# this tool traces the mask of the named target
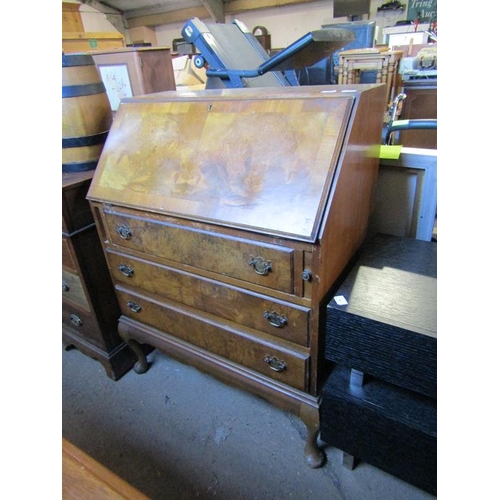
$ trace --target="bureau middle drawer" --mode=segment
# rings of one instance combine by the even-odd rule
[[[234,322],[307,347],[309,342],[309,319],[310,309],[308,308],[269,298],[265,296],[175,269],[112,251],[108,251],[107,255],[109,267],[115,281],[156,294]]]
[[[109,238],[113,244],[142,252],[154,256],[171,260],[178,263],[253,283],[288,293],[293,293],[293,249],[280,246],[267,244],[171,224],[105,212]]]
[[[71,273],[63,269],[62,274],[62,292],[63,298],[74,303],[78,305],[87,311],[90,311],[90,307],[85,293],[83,284],[78,274]]]
[[[264,335],[256,336],[243,327],[236,328],[234,324],[174,303],[160,300],[122,287],[119,284],[116,288],[119,302],[124,315],[212,353],[256,371],[262,374],[303,391],[307,389],[307,379],[309,360],[308,350],[283,341]]]

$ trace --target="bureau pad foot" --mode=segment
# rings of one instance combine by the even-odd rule
[[[300,413],[300,417],[306,426],[307,428],[307,433],[305,449],[304,451],[305,455],[305,460],[308,466],[312,468],[318,468],[322,466],[325,460],[325,454],[319,447],[317,438],[318,438],[320,428],[319,423],[319,409],[303,404]]]
[[[128,338],[127,343],[132,350],[134,352],[138,359],[133,368],[137,374],[142,374],[148,371],[149,367],[149,363],[148,363],[146,355],[142,347],[138,342],[133,339]]]
[[[119,335],[123,340],[131,349],[138,359],[136,363],[134,364],[133,369],[137,374],[142,374],[148,371],[149,365],[147,358],[146,352],[142,345],[137,341],[135,339],[131,338],[128,327],[123,323],[119,321],[118,329]]]
[[[125,338],[122,334],[122,337],[126,343],[137,357],[138,359],[133,366],[133,370],[138,374],[142,374],[147,372],[150,366],[147,360],[146,354],[141,344],[135,340],[130,338]]]

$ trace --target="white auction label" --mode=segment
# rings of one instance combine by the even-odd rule
[[[335,296],[334,299],[337,305],[347,305],[348,303],[344,296],[342,295],[338,296]]]

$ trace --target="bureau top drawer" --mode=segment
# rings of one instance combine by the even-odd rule
[[[108,231],[108,237],[113,244],[179,263],[185,265],[256,284],[287,293],[293,293],[293,262],[294,250],[290,248],[267,244],[171,224],[113,213],[105,211],[105,219]]]

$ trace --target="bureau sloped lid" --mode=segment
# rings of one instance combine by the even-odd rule
[[[353,101],[353,96],[336,97],[329,93],[301,91],[298,87],[285,93],[259,92],[254,93],[206,91],[184,94],[168,92],[123,101],[115,117],[89,191],[89,199],[190,219],[307,241],[315,240],[333,179]]]

